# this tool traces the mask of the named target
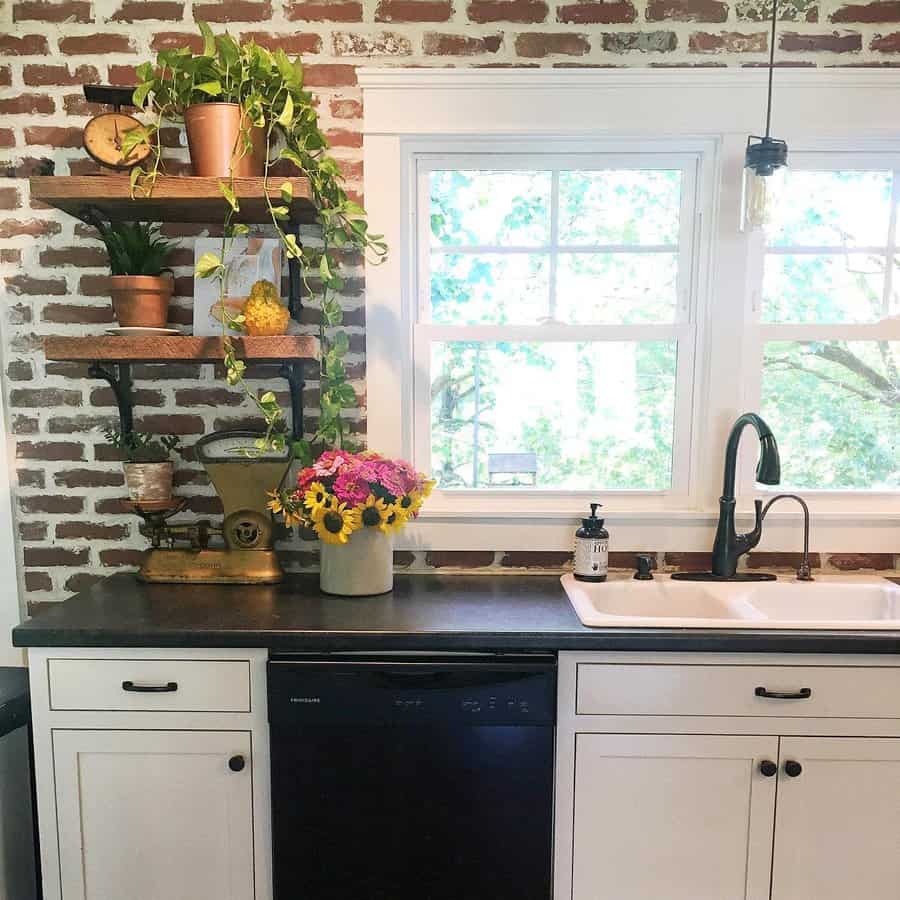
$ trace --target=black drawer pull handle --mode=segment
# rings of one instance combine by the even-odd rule
[[[165,684],[157,685],[146,685],[136,684],[132,681],[128,680],[122,682],[122,689],[127,692],[148,693],[168,693],[178,691],[178,684],[175,682],[169,682]]]
[[[755,688],[755,696],[763,698],[785,700],[792,700],[809,699],[812,694],[811,689],[805,687],[793,692],[791,691],[771,691],[761,685]]]

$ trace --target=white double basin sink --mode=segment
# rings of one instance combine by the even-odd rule
[[[567,573],[561,580],[579,618],[587,627],[670,628],[718,628],[855,630],[900,629],[900,587],[882,578],[847,576],[817,576],[813,582],[803,582],[784,576],[775,581],[753,582],[708,582],[674,581],[666,575],[655,575],[652,581],[636,581],[629,575],[613,576],[605,583],[582,582]]]

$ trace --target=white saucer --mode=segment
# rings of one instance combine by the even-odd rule
[[[109,335],[125,336],[174,335],[183,335],[179,329],[173,328],[139,327],[110,327],[104,332]]]

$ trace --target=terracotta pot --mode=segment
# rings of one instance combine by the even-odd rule
[[[110,276],[110,292],[116,319],[121,327],[144,327],[163,328],[167,326],[168,316],[168,308],[174,288],[174,280],[169,274],[159,276]]]
[[[393,541],[391,535],[383,533],[376,528],[370,527],[354,532],[345,545],[322,544],[320,554],[320,588],[325,593],[343,596],[365,596],[381,594],[391,591],[393,587]]]
[[[184,117],[193,175],[208,177],[229,177],[233,161],[233,175],[239,177],[263,176],[265,170],[266,132],[263,127],[250,127],[250,137],[254,148],[248,153],[242,153],[243,144],[240,138],[240,124],[243,113],[239,104],[227,103],[206,103],[192,105],[185,110]]]
[[[130,498],[135,501],[160,500],[169,500],[172,495],[172,485],[174,465],[170,460],[165,462],[133,463],[123,463],[126,482]]]

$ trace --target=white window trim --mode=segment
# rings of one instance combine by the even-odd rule
[[[711,546],[721,484],[722,453],[730,424],[753,397],[754,386],[741,382],[741,360],[754,351],[748,321],[753,292],[748,263],[752,237],[738,231],[743,153],[747,135],[758,132],[764,112],[766,72],[741,69],[705,70],[562,70],[384,69],[359,69],[365,109],[364,146],[366,206],[373,226],[385,234],[393,253],[385,265],[367,268],[367,412],[369,445],[384,453],[410,457],[413,452],[412,416],[404,400],[404,385],[412,384],[412,330],[408,327],[415,302],[415,261],[410,258],[416,153],[484,145],[486,138],[507,140],[522,150],[590,141],[639,148],[665,137],[666,145],[704,146],[715,173],[701,227],[710,230],[710,240],[697,240],[698,246],[714,248],[699,270],[698,323],[707,329],[696,362],[690,498],[681,509],[662,510],[630,495],[611,496],[606,510],[616,547],[629,549],[704,550]],[[892,129],[900,114],[900,73],[889,70],[820,70],[776,72],[775,132],[793,147],[828,149],[895,139]],[[437,496],[401,540],[406,547],[453,549],[568,549],[580,507],[575,502],[527,494],[518,508],[485,495],[452,502]],[[852,496],[828,503],[808,494],[813,512],[815,550],[895,551],[900,502]],[[796,549],[798,516],[787,505],[768,520],[762,546],[768,549]],[[716,304],[715,297],[743,292],[745,304]],[[750,495],[740,503],[747,516]],[[755,452],[748,438],[745,456]]]

